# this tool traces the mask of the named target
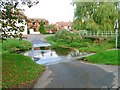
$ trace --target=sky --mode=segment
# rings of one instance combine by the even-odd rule
[[[74,13],[74,8],[71,3],[72,3],[72,0],[39,0],[39,4],[36,5],[30,8],[25,7],[25,12],[24,12],[27,17],[30,18],[44,18],[48,20],[50,22],[48,23],[53,23],[61,21],[69,22],[67,21],[73,21]]]

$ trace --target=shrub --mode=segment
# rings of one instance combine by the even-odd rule
[[[47,33],[47,32],[44,26],[44,23],[41,19],[40,25],[38,31],[43,34]]]
[[[55,34],[55,38],[59,41],[63,40],[61,41],[65,40],[63,41],[70,43],[75,42],[79,42],[81,38],[78,34],[74,33],[72,33],[64,29],[65,30],[61,30],[59,31]]]

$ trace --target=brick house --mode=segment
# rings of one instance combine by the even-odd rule
[[[48,25],[49,24],[48,20],[40,18],[28,18],[28,23],[27,21],[28,29],[30,29],[30,34],[39,33],[38,29],[40,25],[40,21],[43,20],[44,24],[44,25]],[[32,30],[33,30],[33,31],[32,32]]]
[[[72,22],[68,21],[70,22],[65,22],[61,21],[63,22],[56,22],[56,24],[55,24],[59,31],[61,29],[66,29],[70,30],[72,25]]]

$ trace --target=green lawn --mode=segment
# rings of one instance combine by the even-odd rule
[[[105,51],[109,49],[113,49],[114,47],[114,45],[106,42],[103,43],[99,45],[92,45],[89,47],[84,47],[78,48],[80,49],[78,50],[83,52],[84,50],[84,52],[97,53]]]
[[[45,69],[43,65],[39,65],[34,62],[30,57],[25,56],[21,54],[16,54],[17,49],[18,50],[24,52],[30,50],[32,46],[32,43],[28,42],[29,41],[23,40],[19,41],[18,39],[8,39],[2,43],[0,43],[0,47],[3,47],[1,48],[0,49],[0,57],[2,54],[2,61],[1,60],[0,58],[1,63],[2,62],[2,64],[3,65],[0,65],[1,68],[2,66],[2,88],[7,88],[14,87],[12,88],[19,86],[17,87],[26,86],[28,84],[32,83],[44,70]],[[0,74],[1,76],[1,71]]]
[[[27,84],[27,83],[31,83],[34,80],[39,76],[42,71],[43,73],[44,67],[44,66],[36,64],[33,60],[30,60],[32,59],[26,56],[24,56],[20,54],[6,54],[8,53],[2,55],[2,86],[3,88],[16,87],[21,85],[23,86]]]
[[[32,45],[31,43],[25,40],[20,40],[20,41],[17,39],[8,39],[2,43],[0,43],[0,47],[2,47],[0,50],[0,51],[5,52],[14,53],[17,51],[15,50],[26,51],[30,49],[31,49]],[[1,51],[1,49],[2,49],[2,50]]]
[[[108,51],[104,51],[100,53],[95,54],[91,56],[85,57],[84,61],[85,60],[86,61],[87,59],[87,62],[99,64],[103,64],[112,65],[120,65],[120,63],[118,62],[120,62],[119,58],[120,58],[118,55],[119,52],[120,54],[120,50],[112,50]]]

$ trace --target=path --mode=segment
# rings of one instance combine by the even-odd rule
[[[27,35],[27,40],[31,42],[34,41],[41,41],[46,42],[45,38],[49,36],[53,36],[55,34],[49,34],[43,35],[39,34],[37,35]]]

